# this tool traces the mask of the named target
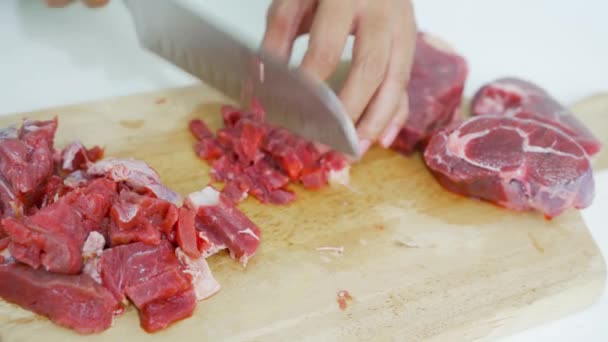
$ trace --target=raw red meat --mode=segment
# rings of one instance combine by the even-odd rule
[[[227,182],[222,192],[225,199],[235,204],[243,200],[250,194],[263,203],[286,204],[295,200],[295,194],[287,188],[290,181],[299,182],[306,188],[317,189],[335,181],[342,183],[348,182],[349,165],[345,157],[335,152],[324,154],[311,142],[305,140],[282,128],[272,126],[263,122],[264,112],[257,103],[253,111],[242,111],[230,106],[224,106],[221,111],[225,127],[219,130],[216,137],[200,119],[190,121],[190,129],[197,141],[194,148],[198,156],[212,164],[211,176],[214,180]]]
[[[201,256],[200,252],[197,245],[197,241],[195,225],[196,211],[183,207],[179,209],[179,218],[176,230],[176,242],[183,252],[192,258],[197,258]]]
[[[392,145],[392,149],[406,155],[413,153],[417,147],[423,147],[434,132],[457,119],[463,91],[468,71],[466,60],[452,49],[448,44],[433,36],[425,33],[419,33],[417,37],[414,61],[407,90],[409,102],[409,114],[407,122]]]
[[[590,130],[584,125],[566,108],[549,95],[545,90],[530,82],[515,78],[501,78],[482,87],[476,94],[472,102],[472,111],[474,115],[494,114],[527,119],[533,119],[554,127],[562,131],[576,141],[586,152],[590,156],[597,154],[601,148],[601,144],[598,139],[594,137]]]
[[[94,176],[104,176],[117,182],[124,182],[136,191],[140,191],[146,193],[150,193],[159,198],[173,203],[177,205],[181,205],[181,197],[174,191],[162,185],[158,173],[147,164],[142,161],[131,159],[107,158],[97,162],[88,168],[87,173]]]
[[[174,235],[173,229],[178,219],[178,208],[173,204],[164,200],[138,194],[134,192],[123,190],[113,203],[110,212],[112,220],[109,233],[111,244],[113,246],[135,242],[143,242],[149,244],[159,244],[163,238],[172,242]]]
[[[85,148],[80,141],[74,141],[61,151],[61,168],[65,171],[86,170],[91,164],[103,158],[104,151],[100,146],[95,146],[89,150]]]
[[[53,146],[54,136],[57,126],[57,119],[47,121],[37,121],[25,120],[21,129],[11,128],[5,129],[0,132],[0,208],[2,216],[18,216],[23,214],[24,208],[32,205],[29,197],[35,193],[39,186],[43,185],[47,178],[51,176],[53,171]]]
[[[82,267],[81,252],[86,238],[89,232],[98,228],[102,220],[106,216],[116,189],[115,183],[106,179],[99,179],[92,182],[86,187],[77,189],[62,197],[56,202],[41,209],[31,216],[20,218],[6,218],[1,221],[6,232],[11,239],[10,250],[14,258],[34,268],[38,268],[42,265],[46,270],[57,273],[76,274],[80,272]]]
[[[484,115],[472,118],[459,125],[455,125],[440,131],[433,136],[424,154],[425,162],[443,186],[454,192],[490,201],[505,207],[517,210],[537,209],[550,218],[558,215],[569,207],[584,208],[590,204],[594,195],[594,184],[591,166],[584,150],[571,138],[553,126],[534,120],[498,115]]]
[[[199,233],[199,238],[203,240],[201,252],[205,255],[209,255],[227,247],[232,258],[239,261],[245,266],[248,261],[256,252],[260,242],[261,234],[259,228],[231,203],[225,200],[215,188],[207,187],[200,191],[190,194],[185,201],[186,206],[197,213],[195,226]]]
[[[175,322],[192,316],[193,313],[196,306],[196,300],[194,291],[191,289],[167,298],[161,298],[151,302],[144,306],[142,310],[140,310],[140,323],[143,329],[150,333],[158,331],[163,329]]]
[[[140,242],[110,248],[103,251],[100,262],[101,276],[103,283],[114,295],[121,302],[125,301],[126,296],[130,296],[129,290],[148,282],[161,287],[165,286],[167,291],[175,293],[172,289],[172,284],[165,284],[153,281],[153,279],[167,272],[178,271],[182,271],[183,268],[174,253],[174,249],[172,245],[165,240],[159,244],[154,246],[145,244]],[[189,282],[187,275],[182,272],[181,276]],[[131,290],[131,294],[135,293]]]
[[[0,297],[7,301],[18,305],[36,313],[47,317],[56,324],[72,329],[80,333],[85,334],[101,332],[111,326],[115,314],[119,313],[121,308],[118,302],[106,288],[98,284],[86,275],[63,275],[50,273],[43,270],[36,270],[21,264],[12,263],[10,264],[0,265]]]

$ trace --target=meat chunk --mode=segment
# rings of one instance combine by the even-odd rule
[[[11,239],[10,249],[11,253],[17,260],[35,268],[42,266],[47,270],[55,273],[76,274],[80,272],[82,267],[81,253],[85,240],[90,232],[98,228],[102,220],[106,216],[116,189],[115,183],[106,179],[98,179],[85,187],[74,190],[54,203],[41,209],[31,216],[20,218],[7,218],[2,221],[5,231]]]
[[[196,300],[194,290],[190,289],[168,298],[162,298],[151,302],[144,306],[142,310],[140,310],[140,323],[143,329],[150,333],[158,331],[163,329],[175,322],[192,316],[193,313],[196,306]]]
[[[458,112],[468,71],[467,63],[463,57],[458,54],[446,43],[442,41],[437,37],[424,33],[417,33],[415,55],[407,90],[409,101],[409,115],[406,123],[392,145],[392,149],[406,155],[413,153],[417,147],[425,145],[435,131],[447,125],[458,118]]]
[[[3,217],[8,216],[17,216],[22,215],[26,207],[33,205],[30,198],[37,190],[53,173],[53,146],[54,136],[57,126],[57,119],[47,121],[37,121],[25,120],[21,129],[11,128],[0,131],[0,213]]]
[[[95,146],[90,149],[86,149],[84,145],[79,141],[74,141],[61,151],[61,168],[65,171],[86,170],[91,164],[99,160],[103,157],[104,151],[101,147]]]
[[[534,120],[498,115],[484,115],[472,118],[461,124],[444,129],[433,136],[424,154],[425,162],[441,184],[447,189],[460,194],[487,200],[502,206],[517,210],[535,209],[542,212],[549,218],[560,214],[569,207],[584,208],[590,204],[594,195],[594,184],[591,166],[584,150],[570,137],[554,127]]]
[[[143,242],[149,244],[159,244],[163,236],[172,242],[174,235],[174,228],[179,216],[177,207],[173,204],[167,201],[160,199],[135,193],[127,190],[123,190],[113,203],[110,211],[111,221],[109,235],[112,246],[134,242]]]
[[[114,315],[120,311],[120,304],[106,288],[98,284],[86,275],[64,275],[49,273],[43,270],[36,270],[21,264],[13,263],[11,264],[0,265],[0,296],[5,300],[18,305],[26,309],[47,317],[56,324],[72,329],[82,334],[98,333],[110,327],[112,323]]]
[[[150,193],[160,199],[168,201],[177,205],[181,205],[181,198],[176,192],[162,185],[160,178],[157,172],[144,162],[139,160],[129,159],[107,158],[97,162],[89,167],[87,171],[89,175],[100,176],[105,176],[117,182],[124,182],[135,190]]]
[[[203,254],[208,255],[214,253],[223,248],[228,248],[232,258],[239,261],[245,266],[250,258],[255,254],[259,245],[261,236],[259,228],[231,203],[225,200],[215,188],[207,187],[202,190],[188,195],[185,201],[186,206],[197,213],[195,225],[199,233],[199,238],[203,240]]]
[[[588,128],[583,124],[564,106],[558,102],[543,89],[530,82],[515,78],[501,78],[482,87],[475,95],[472,102],[472,111],[474,115],[494,114],[525,119],[533,119],[552,126],[568,135],[582,147],[590,157],[596,154],[601,150],[601,144]]]
[[[158,245],[152,246],[140,242],[119,246],[104,250],[101,256],[101,276],[103,283],[114,295],[119,301],[124,302],[127,296],[138,296],[137,289],[143,284],[157,286],[168,291],[171,295],[176,293],[172,288],[173,284],[153,280],[167,273],[177,278],[182,277],[183,282],[190,283],[187,275],[182,272],[183,268],[175,255],[172,245],[168,241],[163,241]],[[163,297],[162,293],[157,297]]]

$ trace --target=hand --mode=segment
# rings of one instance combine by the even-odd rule
[[[47,5],[50,7],[64,7],[68,5],[74,1],[72,0],[46,0]],[[84,3],[89,7],[100,7],[105,5],[110,1],[108,0],[83,0]]]
[[[361,144],[362,153],[366,152],[373,143],[378,142],[385,148],[390,146],[407,119],[408,111],[408,101],[406,90],[413,58],[415,45],[416,25],[411,0],[274,0],[268,11],[267,26],[262,45],[268,51],[285,60],[289,60],[294,41],[300,35],[309,33],[309,44],[300,68],[323,80],[327,80],[335,70],[338,65],[348,37],[352,33],[355,37],[352,65],[345,83],[338,95],[356,125]]]

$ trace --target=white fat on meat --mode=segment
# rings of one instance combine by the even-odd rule
[[[328,174],[328,183],[331,185],[342,185],[346,186],[349,185],[350,181],[350,165],[348,165],[343,168],[339,170],[330,170]]]
[[[191,209],[195,210],[201,207],[215,206],[220,204],[220,192],[212,187],[208,186],[203,189],[199,191],[189,194],[185,200],[185,204]]]
[[[14,262],[14,259],[11,253],[10,252],[8,247],[1,251],[0,252],[0,257],[4,259],[4,263],[10,263]]]
[[[179,247],[174,251],[178,259],[185,268],[184,272],[190,275],[192,280],[191,280],[197,300],[203,300],[210,297],[219,291],[221,287],[219,283],[214,277],[204,257],[201,257],[194,259],[186,255]]]
[[[105,245],[105,240],[103,236],[99,233],[93,230],[88,236],[83,246],[82,252],[82,256],[84,265],[83,269],[83,273],[88,275],[96,282],[100,284],[102,283],[100,272],[100,264],[99,260]]]
[[[246,228],[237,232],[239,233],[237,234],[242,234],[251,236],[253,238],[258,241],[260,241],[260,237],[257,235],[255,233],[251,228]]]
[[[87,181],[83,171],[82,170],[78,170],[69,174],[63,181],[64,185],[71,188],[75,188],[79,186],[84,185]]]
[[[75,157],[78,152],[84,149],[84,147],[80,141],[74,141],[71,143],[63,150],[62,155],[63,162],[61,167],[65,170],[69,170],[72,168],[72,164]]]
[[[149,190],[155,194],[157,198],[171,202],[179,207],[181,204],[181,197],[174,191],[162,185],[160,177],[156,171],[146,163],[142,161],[129,158],[109,158],[99,161],[93,164],[88,168],[87,173],[91,175],[100,176],[105,176],[117,182],[124,182],[135,189],[140,188],[144,188]]]

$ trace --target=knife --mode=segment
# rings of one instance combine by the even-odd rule
[[[214,23],[208,16],[193,12],[180,2],[168,0],[124,0],[134,20],[138,38],[142,46],[217,89],[238,102],[248,105],[251,97],[258,101],[266,111],[267,121],[295,132],[304,138],[324,144],[333,149],[344,153],[358,159],[360,155],[359,142],[354,125],[334,92],[324,83],[290,68],[267,53],[254,50],[236,37]]]

